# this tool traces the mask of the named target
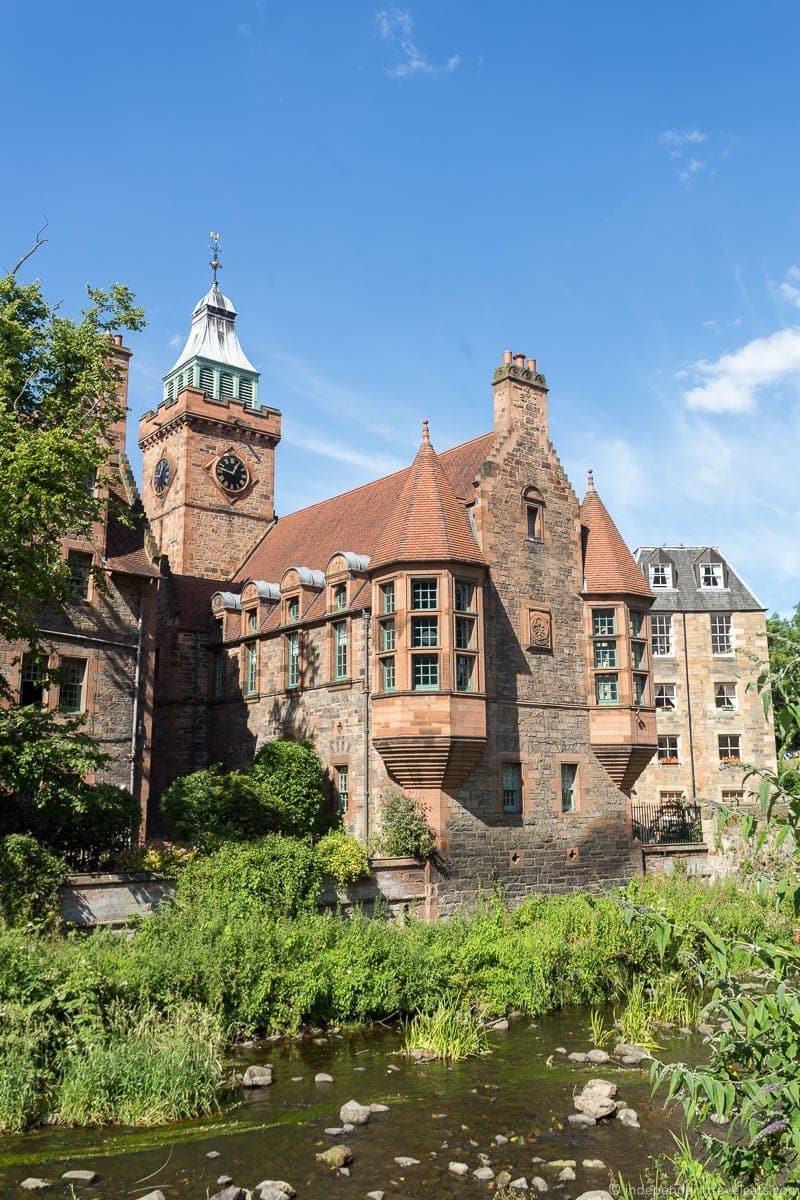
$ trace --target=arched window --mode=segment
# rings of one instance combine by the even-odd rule
[[[545,503],[543,495],[539,488],[531,485],[524,489],[523,494],[527,539],[531,542],[540,542],[544,540],[544,517]]]

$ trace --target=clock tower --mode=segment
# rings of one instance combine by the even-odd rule
[[[227,581],[274,520],[274,452],[280,437],[280,412],[259,402],[259,374],[242,349],[235,329],[236,309],[218,286],[218,242],[213,234],[212,285],[193,310],[191,329],[182,353],[164,378],[163,398],[155,411],[146,412],[140,421],[139,442],[144,461],[143,500],[154,538],[175,573]]]

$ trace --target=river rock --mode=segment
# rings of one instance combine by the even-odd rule
[[[246,1069],[243,1076],[243,1086],[248,1088],[265,1087],[270,1086],[273,1081],[271,1064],[259,1066],[251,1066]]]
[[[448,1166],[448,1171],[454,1175],[461,1176],[468,1174],[469,1169],[468,1164],[461,1162],[450,1162]]]
[[[584,1159],[582,1163],[583,1168],[589,1170],[602,1170],[606,1169],[604,1161],[599,1159]]]
[[[234,1185],[230,1185],[214,1195],[210,1200],[246,1200],[247,1194],[243,1188]]]
[[[633,1128],[640,1128],[637,1112],[632,1108],[623,1106],[617,1112],[617,1119],[622,1125]]]
[[[540,1194],[546,1193],[549,1189],[547,1181],[540,1176],[534,1176],[531,1181],[531,1188]]]
[[[343,1135],[345,1131],[343,1127],[328,1127],[324,1129],[324,1134],[328,1136],[337,1137],[337,1138]]]
[[[211,1160],[216,1159],[220,1157],[220,1152],[213,1150],[206,1153],[205,1157]],[[144,1197],[143,1200],[147,1200]]]
[[[504,1188],[511,1182],[511,1173],[507,1170],[502,1170],[496,1174],[496,1188]]]
[[[164,1194],[161,1190],[157,1189],[138,1199],[140,1200],[166,1200]]]
[[[609,1098],[616,1097],[618,1090],[617,1084],[603,1079],[595,1078],[587,1081],[583,1090],[593,1090]]]
[[[322,1162],[333,1169],[339,1168],[351,1162],[353,1157],[352,1152],[346,1145],[340,1144],[316,1155],[317,1160]]]
[[[492,1168],[488,1166],[483,1166],[473,1170],[473,1177],[480,1181],[488,1182],[494,1179],[494,1172]]]
[[[610,1061],[610,1056],[606,1050],[596,1048],[589,1051],[586,1056],[588,1061],[595,1064],[604,1064]]]
[[[697,1032],[704,1036],[711,1036],[714,1032],[714,1026],[707,1023],[700,1023],[697,1027]]]
[[[557,1178],[559,1182],[573,1182],[576,1178],[576,1174],[573,1168],[569,1167],[564,1167],[559,1173]]]
[[[402,1168],[418,1165],[420,1164],[420,1160],[409,1156],[398,1156],[393,1159],[395,1163]]]
[[[557,1160],[551,1160],[545,1165],[554,1170],[558,1170],[566,1168],[573,1168],[577,1165],[576,1160],[555,1159]]]
[[[387,1072],[395,1073],[400,1071],[400,1067],[396,1064],[390,1063],[387,1067]]]
[[[315,1075],[314,1082],[317,1084],[325,1084],[334,1082],[333,1076],[327,1073],[320,1072]]]
[[[582,1112],[570,1114],[568,1117],[568,1122],[577,1126],[585,1126],[587,1127],[596,1125],[597,1119],[594,1117]]]
[[[568,1054],[568,1060],[579,1063],[585,1063],[587,1060],[587,1054],[584,1052],[572,1052]]]
[[[380,1190],[375,1190],[367,1193],[367,1200],[384,1200],[385,1193]]]
[[[511,1181],[508,1186],[512,1189],[519,1191],[526,1191],[530,1189],[526,1178],[524,1176]]]
[[[90,1170],[75,1169],[66,1171],[61,1177],[63,1181],[78,1184],[92,1185],[98,1178],[97,1172]]]
[[[554,1053],[565,1055],[567,1054],[567,1049],[562,1046],[558,1046],[554,1048]]]
[[[509,1140],[507,1136],[500,1134],[495,1135],[494,1141],[497,1146],[501,1146],[507,1144]]]
[[[371,1113],[381,1113],[389,1111],[389,1106],[384,1104],[378,1103],[372,1103],[368,1106]]]
[[[371,1115],[369,1106],[361,1104],[353,1099],[341,1106],[339,1113],[340,1120],[345,1124],[358,1125],[365,1125],[369,1120]]]
[[[234,1181],[230,1175],[224,1174],[217,1178],[217,1186],[224,1187],[233,1183]]]
[[[616,1105],[614,1100],[599,1090],[587,1087],[578,1095],[574,1099],[575,1108],[581,1113],[595,1120],[613,1115],[616,1110]]]
[[[509,1021],[504,1018],[494,1022],[490,1025],[490,1029],[494,1031],[507,1031],[509,1028]]]
[[[254,1200],[280,1200],[281,1196],[290,1198],[289,1200],[296,1196],[296,1191],[290,1183],[280,1180],[264,1180],[253,1189]]]
[[[43,1179],[36,1177],[29,1177],[21,1182],[20,1187],[28,1191],[41,1191],[50,1189],[53,1186],[50,1180]]]
[[[609,1192],[605,1190],[591,1190],[580,1194],[577,1198],[577,1200],[613,1200],[613,1198]]]
[[[628,1067],[640,1067],[647,1055],[638,1053],[621,1056],[621,1065]]]

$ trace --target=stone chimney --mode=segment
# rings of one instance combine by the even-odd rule
[[[126,449],[128,398],[129,368],[132,351],[123,344],[122,334],[111,334],[110,339],[110,364],[116,375],[116,395],[121,414],[110,429],[111,447],[111,460],[114,465],[118,464]]]
[[[495,427],[496,432],[507,432],[525,420],[533,419],[536,426],[540,428],[544,437],[548,436],[547,385],[544,375],[537,370],[536,360],[506,349],[501,363],[494,372],[493,380]]]

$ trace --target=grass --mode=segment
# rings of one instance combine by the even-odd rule
[[[625,1005],[617,1015],[617,1022],[623,1041],[628,1044],[651,1050],[657,1048],[654,1025],[643,978],[636,978],[632,983],[625,998]]]
[[[731,1181],[721,1174],[708,1168],[694,1156],[686,1140],[678,1142],[678,1152],[668,1164],[656,1163],[647,1175],[635,1184],[620,1175],[612,1191],[618,1200],[634,1200],[643,1195],[658,1197],[678,1196],[685,1200],[772,1200],[789,1200],[797,1195],[797,1183],[785,1187],[769,1182],[744,1186]]]
[[[446,1061],[456,1061],[483,1053],[488,1048],[484,1024],[478,1014],[467,1004],[456,999],[443,999],[431,1013],[420,1013],[407,1023],[404,1031],[403,1048],[406,1053],[421,1051]]]
[[[593,1046],[599,1049],[604,1049],[607,1045],[611,1045],[615,1038],[615,1030],[606,1026],[604,1017],[598,1009],[592,1009],[590,1015],[590,1031]]]

